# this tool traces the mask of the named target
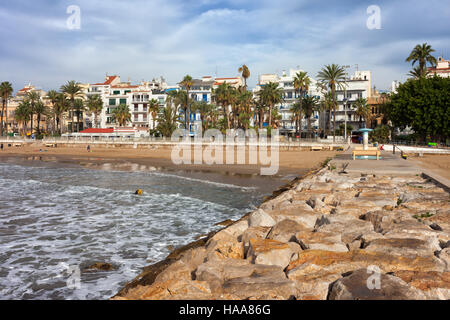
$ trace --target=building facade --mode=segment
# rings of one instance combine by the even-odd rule
[[[429,76],[431,77],[435,75],[437,75],[444,78],[449,78],[450,76],[450,62],[449,60],[445,60],[443,57],[439,57],[437,61],[437,65],[433,67],[428,68]]]

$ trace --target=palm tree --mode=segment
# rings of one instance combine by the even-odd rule
[[[189,119],[190,115],[190,102],[189,91],[193,84],[193,79],[190,75],[186,75],[180,83],[180,86],[185,88],[186,94],[186,101],[185,105],[187,107],[184,109],[185,117],[185,128],[186,130],[190,130],[190,123]]]
[[[279,84],[274,82],[269,82],[269,83],[265,85],[261,91],[259,93],[261,100],[264,104],[268,106],[269,110],[269,126],[272,126],[272,111],[275,105],[281,103],[283,100],[283,91],[280,87],[279,89]]]
[[[71,80],[65,85],[61,86],[61,92],[62,92],[68,96],[71,103],[72,116],[71,117],[72,123],[71,128],[71,132],[74,132],[73,128],[74,126],[74,118],[75,102],[75,98],[80,96],[82,92],[82,89],[76,81]],[[77,133],[78,131],[78,121],[77,123]]]
[[[94,127],[98,129],[98,124],[97,120],[99,116],[103,109],[103,103],[102,99],[99,94],[89,95],[86,102],[86,106],[89,112],[94,115]]]
[[[112,112],[112,120],[117,123],[121,126],[125,126],[130,120],[131,122],[131,114],[127,105],[123,104],[120,104],[119,106],[115,108]]]
[[[188,106],[187,105],[188,100],[186,99],[187,95],[186,91],[170,91],[167,96],[166,101],[166,105],[172,107],[173,104],[175,107],[176,112],[180,111],[184,113],[184,118],[185,128],[187,127],[186,123],[187,119],[186,115]]]
[[[56,108],[56,103],[57,105],[59,93],[55,90],[51,90],[47,92],[47,97],[50,101],[52,105],[52,112],[53,124],[53,128],[52,132],[54,136],[56,129],[56,116],[55,112]]]
[[[29,102],[30,106],[30,112],[31,128],[31,132],[29,133],[33,134],[33,123],[36,106],[36,104],[40,101],[41,97],[40,98],[40,93],[36,91],[31,91],[27,93],[27,98]]]
[[[23,100],[16,109],[15,112],[15,120],[20,124],[22,124],[22,129],[24,138],[26,135],[27,125],[30,118],[31,107],[29,101],[27,100]]]
[[[317,78],[322,82],[326,84],[331,90],[333,105],[333,142],[335,142],[336,130],[336,88],[343,88],[346,84],[346,75],[344,67],[334,64],[330,65],[327,65],[318,73]]]
[[[426,77],[429,73],[428,69],[427,71],[426,69],[424,73],[423,74],[419,66],[415,67],[406,75],[413,77],[415,79],[419,79],[423,77]]]
[[[418,44],[412,51],[406,60],[406,62],[412,62],[413,67],[416,62],[419,62],[419,69],[416,71],[419,71],[420,77],[424,77],[426,74],[426,64],[429,63],[433,65],[437,65],[437,61],[435,57],[430,54],[435,51],[431,46],[426,43],[421,44],[423,45]]]
[[[301,120],[303,116],[303,112],[302,103],[299,101],[298,101],[294,103],[291,108],[292,113],[292,117],[291,119],[294,123],[295,121],[295,126],[296,134],[298,134],[301,136],[302,129],[301,126]]]
[[[7,134],[8,132],[8,110],[7,106],[9,97],[13,94],[13,90],[12,86],[10,82],[2,82],[0,85],[0,96],[2,99],[2,107],[0,121],[0,135],[3,135],[4,129],[4,124],[3,117],[5,114],[6,132]]]
[[[246,90],[247,88],[247,80],[250,76],[250,71],[246,65],[244,63],[238,70],[239,73],[241,73],[241,75],[244,80],[244,86]]]
[[[180,122],[176,119],[178,118],[177,108],[172,107],[171,103],[169,103],[164,109],[162,114],[158,116],[158,123],[157,128],[160,133],[165,137],[171,137],[173,132],[177,129],[177,122]]]
[[[47,115],[48,113],[48,111],[45,105],[42,100],[38,100],[35,104],[33,110],[37,117],[36,116],[37,124],[37,134],[40,135],[41,133],[40,123],[41,121],[41,117]]]
[[[198,112],[200,115],[202,130],[203,134],[207,129],[207,118],[210,114],[213,108],[213,106],[205,101],[198,101],[193,104],[193,108],[192,108],[194,112]]]
[[[261,96],[259,99],[255,101],[255,114],[257,114],[258,115],[259,129],[261,129],[263,128],[264,116],[267,108],[263,101],[261,100]]]
[[[68,111],[69,107],[69,102],[66,97],[64,93],[59,93],[57,97],[56,103],[54,106],[54,112],[56,124],[56,127],[60,135],[61,133],[62,135],[62,130],[61,119],[64,113]]]
[[[308,125],[308,131],[310,139],[312,137],[311,118],[314,113],[318,108],[318,104],[319,100],[314,96],[308,96],[305,96],[302,102],[302,109],[304,114],[307,119]]]
[[[228,107],[232,104],[234,99],[233,99],[235,88],[230,85],[230,84],[224,82],[224,83],[220,84],[216,89],[213,89],[213,95],[215,102],[221,106],[222,108],[223,116],[226,121],[227,125],[227,128],[231,128],[231,121],[229,112]]]
[[[83,115],[84,110],[85,112],[85,108],[84,101],[81,99],[75,99],[73,106],[73,111],[75,112],[77,121],[77,132],[79,132],[80,128],[80,115]]]
[[[360,117],[360,123],[364,122],[362,120],[363,118],[366,123],[370,118],[371,113],[370,111],[370,107],[367,103],[367,100],[364,98],[359,98],[355,101],[356,109],[355,114]]]
[[[98,122],[97,120],[103,108],[103,102],[100,95],[94,94],[96,95],[92,95],[88,96],[86,104],[88,111],[94,114],[94,124],[95,128],[98,128]]]
[[[246,91],[240,90],[242,91],[239,91],[237,96],[236,103],[238,107],[237,110],[239,123],[239,127],[243,125],[245,130],[248,130],[250,122],[250,120],[252,117],[252,108],[254,104],[253,96],[252,92]]]
[[[157,115],[159,112],[159,104],[158,100],[155,99],[151,99],[148,103],[148,113],[151,114],[153,122],[153,125],[152,129],[156,129],[155,123],[157,116]]]

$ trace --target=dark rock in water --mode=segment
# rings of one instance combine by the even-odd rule
[[[226,219],[228,220],[225,220],[221,222],[215,224],[215,226],[224,226],[226,227],[232,224],[233,222],[234,224],[234,221],[230,219]]]
[[[92,271],[98,270],[101,271],[111,271],[116,269],[112,264],[108,263],[95,263],[82,270],[87,272]]]

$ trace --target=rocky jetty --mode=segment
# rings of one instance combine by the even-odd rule
[[[146,268],[143,273],[118,293],[113,299],[295,299],[303,300],[348,299],[450,299],[450,198],[448,192],[420,176],[382,176],[340,173],[325,168],[292,184],[291,188],[262,204],[260,208],[221,230],[174,253],[164,261]]]

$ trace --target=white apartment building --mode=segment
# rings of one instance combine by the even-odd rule
[[[431,76],[437,75],[444,78],[449,78],[450,76],[450,62],[449,60],[445,60],[443,57],[439,57],[437,61],[437,66],[428,68],[430,78]]]
[[[340,125],[345,123],[345,118],[347,121],[347,125],[351,125],[355,131],[356,130],[365,126],[365,121],[360,121],[360,117],[355,114],[356,108],[355,103],[357,99],[361,98],[368,99],[371,95],[372,86],[371,83],[371,71],[356,71],[353,76],[346,80],[346,85],[342,88],[337,88],[336,94],[338,105],[336,112],[336,129],[338,129]],[[333,114],[331,114],[332,118]]]
[[[112,121],[113,110],[119,105],[124,104],[128,106],[131,114],[131,126],[137,128],[152,128],[157,125],[156,118],[154,122],[148,108],[148,103],[151,99],[155,99],[160,103],[160,108],[164,107],[166,95],[164,91],[167,85],[162,77],[159,81],[154,79],[150,82],[143,81],[138,85],[133,85],[128,82],[124,83],[120,81],[120,76],[106,76],[105,82],[90,85],[87,95],[97,94],[101,96],[104,107],[99,117],[97,125],[93,124],[93,114],[89,118],[90,123],[93,127],[97,126],[101,128],[110,128],[118,126]]]
[[[290,69],[288,74],[284,70],[281,75],[274,74],[263,74],[259,76],[259,80],[257,86],[253,91],[255,95],[260,91],[263,86],[270,82],[278,83],[280,88],[282,88],[284,92],[284,102],[276,106],[278,109],[281,116],[280,134],[286,135],[295,133],[295,123],[292,119],[293,114],[291,109],[295,102],[297,102],[299,97],[298,92],[294,88],[294,81],[296,74],[303,71],[299,69]],[[316,96],[319,100],[323,95],[317,86],[317,81],[310,77],[311,83],[307,94],[309,95]],[[313,130],[320,130],[319,112],[315,112],[311,119],[311,126]],[[302,119],[301,123],[302,131],[306,132],[307,128],[307,119]]]

